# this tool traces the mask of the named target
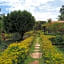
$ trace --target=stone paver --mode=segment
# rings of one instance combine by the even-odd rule
[[[32,50],[35,52],[31,53],[30,52],[30,56],[35,59],[38,59],[42,57],[42,53],[40,51],[40,44],[38,43],[36,43],[34,47],[36,49]],[[28,63],[31,64],[39,64],[39,61],[37,60],[33,60],[35,61]]]
[[[34,58],[41,58],[42,57],[42,53],[38,52],[33,52],[35,53],[31,53],[31,57]]]
[[[40,46],[40,44],[38,43],[36,43],[35,46]]]
[[[35,46],[36,49],[39,49],[40,47]]]

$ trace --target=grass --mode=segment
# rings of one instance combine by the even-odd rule
[[[43,60],[44,59],[40,58],[35,59],[30,56],[30,53],[36,52],[35,50],[34,52],[36,42],[38,39],[39,44],[41,41],[40,36],[38,35],[36,35],[35,39],[33,43],[33,44],[30,49],[29,54],[27,57],[27,59],[26,59],[24,64],[29,64],[29,63],[34,61],[37,60],[39,61],[39,64],[43,64]],[[38,52],[43,52],[41,50],[41,46],[40,48],[40,51]]]
[[[30,57],[30,53],[33,53],[35,42],[35,40],[34,40],[29,52],[29,54],[26,59],[24,64],[28,64],[33,61],[34,61],[34,59]]]

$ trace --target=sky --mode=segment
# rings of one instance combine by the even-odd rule
[[[59,11],[63,4],[64,4],[64,0],[0,0],[0,7],[1,9],[0,14],[6,14],[12,12],[10,11],[18,10],[22,10],[20,11],[26,10],[30,12],[31,14],[32,12],[32,14],[35,18],[37,20],[48,20],[50,18],[53,20],[57,20],[58,16],[59,14],[60,16],[60,12]]]

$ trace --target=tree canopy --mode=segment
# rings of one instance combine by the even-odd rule
[[[62,5],[62,7],[60,9],[60,14],[58,20],[60,20],[64,21],[64,5]]]
[[[23,10],[25,11],[19,11],[21,10],[17,11],[14,11],[10,13],[7,14],[7,16],[4,16],[4,24],[6,32],[11,33],[17,32],[22,35],[20,36],[23,37],[23,34],[27,31],[31,30],[33,28],[35,21],[34,15],[33,17],[32,14],[30,12]]]

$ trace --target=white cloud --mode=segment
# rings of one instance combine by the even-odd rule
[[[10,5],[12,9],[10,10],[15,10],[22,9],[20,10],[26,9],[30,9],[28,8],[32,9],[30,8],[33,4],[34,8],[35,6],[39,6],[40,4],[44,4],[48,2],[49,1],[54,1],[52,0],[36,0],[38,1],[34,0],[24,0],[26,1],[20,0],[12,0],[14,1],[10,0],[8,0],[6,1],[10,4],[7,5]]]
[[[0,0],[0,2],[6,2],[2,4],[0,4],[0,5],[4,5],[2,6],[6,5],[11,6],[10,8],[6,8],[6,10],[12,11],[17,10],[25,10],[29,11],[35,16],[36,20],[47,20],[49,18],[55,19],[57,17],[58,13],[55,14],[51,11],[58,11],[59,10],[59,6],[58,8],[52,8],[52,6],[50,6],[46,3],[50,1],[55,1],[53,0],[36,0],[38,1],[34,0],[12,0],[14,1],[10,0]],[[44,11],[40,12],[35,11],[35,8],[36,6],[39,7],[40,10],[44,9],[47,10],[47,12],[42,12]],[[39,6],[42,4],[43,6]],[[44,4],[45,4],[46,5],[44,5]],[[45,9],[45,8],[46,8],[47,9]]]
[[[53,0],[36,0],[38,1],[34,0],[26,0],[25,2],[26,6],[31,6],[29,5],[38,6],[41,4],[44,4],[50,1],[55,1]]]
[[[64,0],[59,0],[63,2],[64,2]]]
[[[38,19],[36,20],[48,20],[50,17],[52,20],[56,20],[58,14],[59,16],[59,13],[54,14],[49,12],[44,12],[46,13],[33,13],[33,15],[36,16],[34,17]]]

